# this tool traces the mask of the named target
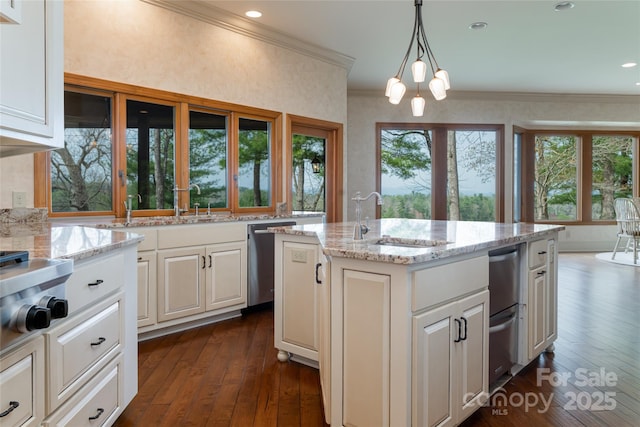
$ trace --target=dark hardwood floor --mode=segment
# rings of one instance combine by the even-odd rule
[[[464,423],[464,427],[483,426],[640,426],[640,268],[607,263],[596,260],[593,254],[561,254],[559,262],[559,336],[554,354],[542,354],[506,385],[502,394],[507,404],[492,397],[488,406],[481,408]],[[273,345],[273,314],[271,310],[263,310],[235,319],[139,343],[139,393],[117,421],[116,426],[324,426],[318,371],[293,362],[279,363]],[[564,383],[559,379],[571,375]]]

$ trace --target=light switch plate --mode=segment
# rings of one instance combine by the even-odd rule
[[[12,193],[12,207],[15,208],[26,208],[26,192],[14,191]]]

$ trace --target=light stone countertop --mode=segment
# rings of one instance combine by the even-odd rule
[[[0,224],[0,250],[12,251],[21,250],[28,250],[31,258],[63,258],[77,261],[127,246],[136,244],[145,238],[141,235],[129,232],[100,229],[90,227],[57,225],[46,222],[35,223]]]
[[[457,255],[461,255],[541,238],[563,230],[565,226],[522,223],[512,224],[485,222],[398,219],[382,219],[368,221],[369,231],[360,242],[353,239],[354,222],[301,225],[286,227],[275,227],[269,228],[271,232],[295,235],[317,237],[323,249],[324,254],[331,257],[339,257],[399,264],[410,264],[421,263]],[[375,244],[382,239],[387,245]],[[407,247],[413,244],[421,247]]]

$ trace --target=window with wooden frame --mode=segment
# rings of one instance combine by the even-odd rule
[[[514,211],[519,213],[514,219],[526,222],[573,224],[605,224],[615,222],[614,199],[620,197],[638,197],[640,193],[638,182],[640,163],[638,156],[640,132],[621,131],[531,130],[514,128],[514,175]]]
[[[377,164],[378,190],[383,195],[384,203],[378,210],[378,217],[393,217],[485,221],[503,221],[504,215],[503,181],[504,127],[499,125],[435,124],[410,123],[377,123]]]
[[[281,177],[278,173],[282,121],[281,113],[79,76],[65,74],[65,147],[57,151],[35,154],[35,206],[48,208],[51,217],[102,215],[125,216],[125,203],[131,200],[134,216],[174,215],[174,195],[178,196],[178,210],[182,213],[193,212],[196,206],[231,213],[267,213],[275,211],[275,201],[281,199]]]

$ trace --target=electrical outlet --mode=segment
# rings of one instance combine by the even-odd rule
[[[14,191],[12,193],[12,207],[15,208],[26,208],[26,192]]]
[[[307,261],[307,252],[304,250],[293,249],[291,252],[293,262],[306,263]]]

